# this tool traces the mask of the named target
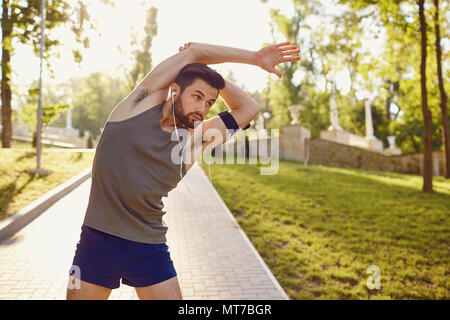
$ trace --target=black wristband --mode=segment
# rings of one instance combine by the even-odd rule
[[[231,113],[227,111],[224,111],[218,114],[226,126],[228,132],[227,133],[227,138],[229,139],[239,132],[240,128],[238,124],[236,122],[234,118]],[[248,129],[251,125],[249,124],[242,130]]]
[[[218,114],[221,118],[225,124],[227,128],[228,129],[233,130],[237,130],[241,128],[239,127],[231,113],[228,111],[224,111]],[[250,124],[246,124],[248,125],[241,130],[245,130],[249,128],[250,126]]]

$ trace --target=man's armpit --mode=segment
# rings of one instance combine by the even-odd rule
[[[149,95],[149,90],[146,88],[142,88],[140,89],[139,90],[137,96],[133,101],[134,103],[134,105],[136,105],[143,100]]]

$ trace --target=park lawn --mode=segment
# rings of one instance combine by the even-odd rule
[[[18,150],[0,149],[0,221],[13,214],[40,197],[52,189],[63,183],[91,165],[95,154],[94,152],[77,152],[63,151],[55,152],[46,147],[42,148],[40,167],[54,171],[47,176],[39,176],[35,174],[26,173],[26,169],[36,167],[36,152],[27,150]]]
[[[31,142],[24,141],[22,140],[12,139],[11,142],[11,148],[33,148]],[[43,147],[45,147],[44,144]]]
[[[321,165],[309,165],[306,170],[302,163],[291,161],[280,161],[278,173],[274,175],[261,175],[258,164],[211,164],[212,183],[253,244],[291,299],[449,299],[450,283],[449,244],[450,224],[450,182],[438,177],[433,179],[435,192],[426,195],[421,192],[422,180],[420,176],[334,167]],[[368,289],[366,284],[369,276],[366,269],[373,264],[380,268],[381,289]],[[204,162],[200,164],[208,177],[208,165]]]

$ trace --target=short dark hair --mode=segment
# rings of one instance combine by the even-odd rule
[[[180,95],[184,92],[185,88],[189,86],[193,83],[195,79],[199,78],[203,80],[213,87],[219,90],[223,89],[225,86],[225,82],[222,76],[216,71],[212,69],[205,64],[201,63],[192,63],[184,66],[180,71],[176,77],[174,82],[179,85],[181,90]]]

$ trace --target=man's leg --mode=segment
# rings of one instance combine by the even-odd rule
[[[112,290],[108,288],[97,285],[77,279],[76,280],[73,276],[69,276],[69,283],[67,288],[66,299],[69,300],[107,300],[109,297]],[[74,286],[73,283],[78,281],[79,286]]]
[[[140,300],[182,300],[182,296],[180,287],[178,282],[177,275],[167,280],[154,285],[149,286],[145,287],[135,287],[136,292]]]

